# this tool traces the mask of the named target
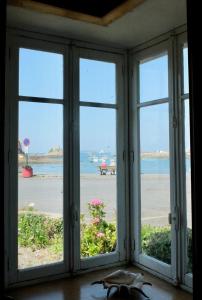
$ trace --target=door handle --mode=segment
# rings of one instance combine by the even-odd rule
[[[173,217],[171,212],[170,214],[169,212],[168,217],[168,222],[171,226],[172,222],[172,221],[176,221],[176,217]]]
[[[171,226],[172,222],[172,214],[170,212],[168,215],[168,222]]]

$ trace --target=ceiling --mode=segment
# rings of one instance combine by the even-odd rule
[[[8,5],[27,9],[41,13],[49,14],[64,17],[87,22],[99,25],[105,26],[111,23],[122,16],[127,12],[135,8],[146,0],[84,0],[86,1],[80,0],[24,0],[7,0]]]
[[[66,9],[77,12],[83,13],[97,17],[102,17],[121,4],[127,1],[123,0],[84,0],[86,1],[80,0],[67,0],[69,1],[61,0],[31,0],[38,3],[42,3]]]
[[[126,49],[127,48],[131,48],[155,37],[187,23],[186,18],[186,0],[146,0],[142,4],[107,26],[101,26],[54,15],[41,13],[27,9],[12,6],[8,6],[7,13],[7,21],[9,26],[38,32],[42,32],[65,37],[117,47]]]

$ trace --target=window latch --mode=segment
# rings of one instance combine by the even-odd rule
[[[172,222],[172,214],[170,212],[168,215],[168,222],[171,226]]]
[[[168,223],[171,225],[173,221],[176,222],[177,218],[174,216],[172,216],[172,213],[169,213],[168,216]]]

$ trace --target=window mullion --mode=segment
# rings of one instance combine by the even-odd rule
[[[79,104],[81,106],[93,107],[102,108],[108,108],[117,109],[118,107],[118,105],[116,104],[110,104],[98,103],[94,102],[80,101]]]
[[[147,101],[140,103],[140,101],[138,101],[137,106],[138,107],[144,107],[153,105],[166,103],[169,102],[169,97],[165,97],[167,98],[156,99],[156,100]]]
[[[30,96],[20,96],[20,95],[16,98],[18,98],[18,101],[24,101],[31,102],[42,103],[63,104],[63,99],[59,99],[47,98],[36,97]]]

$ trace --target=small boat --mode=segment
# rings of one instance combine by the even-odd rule
[[[98,162],[98,157],[97,156],[92,154],[93,155],[89,156],[90,163],[91,162],[95,163]]]
[[[92,162],[95,162],[93,163],[98,162],[98,158],[97,157],[93,157],[92,160]]]

